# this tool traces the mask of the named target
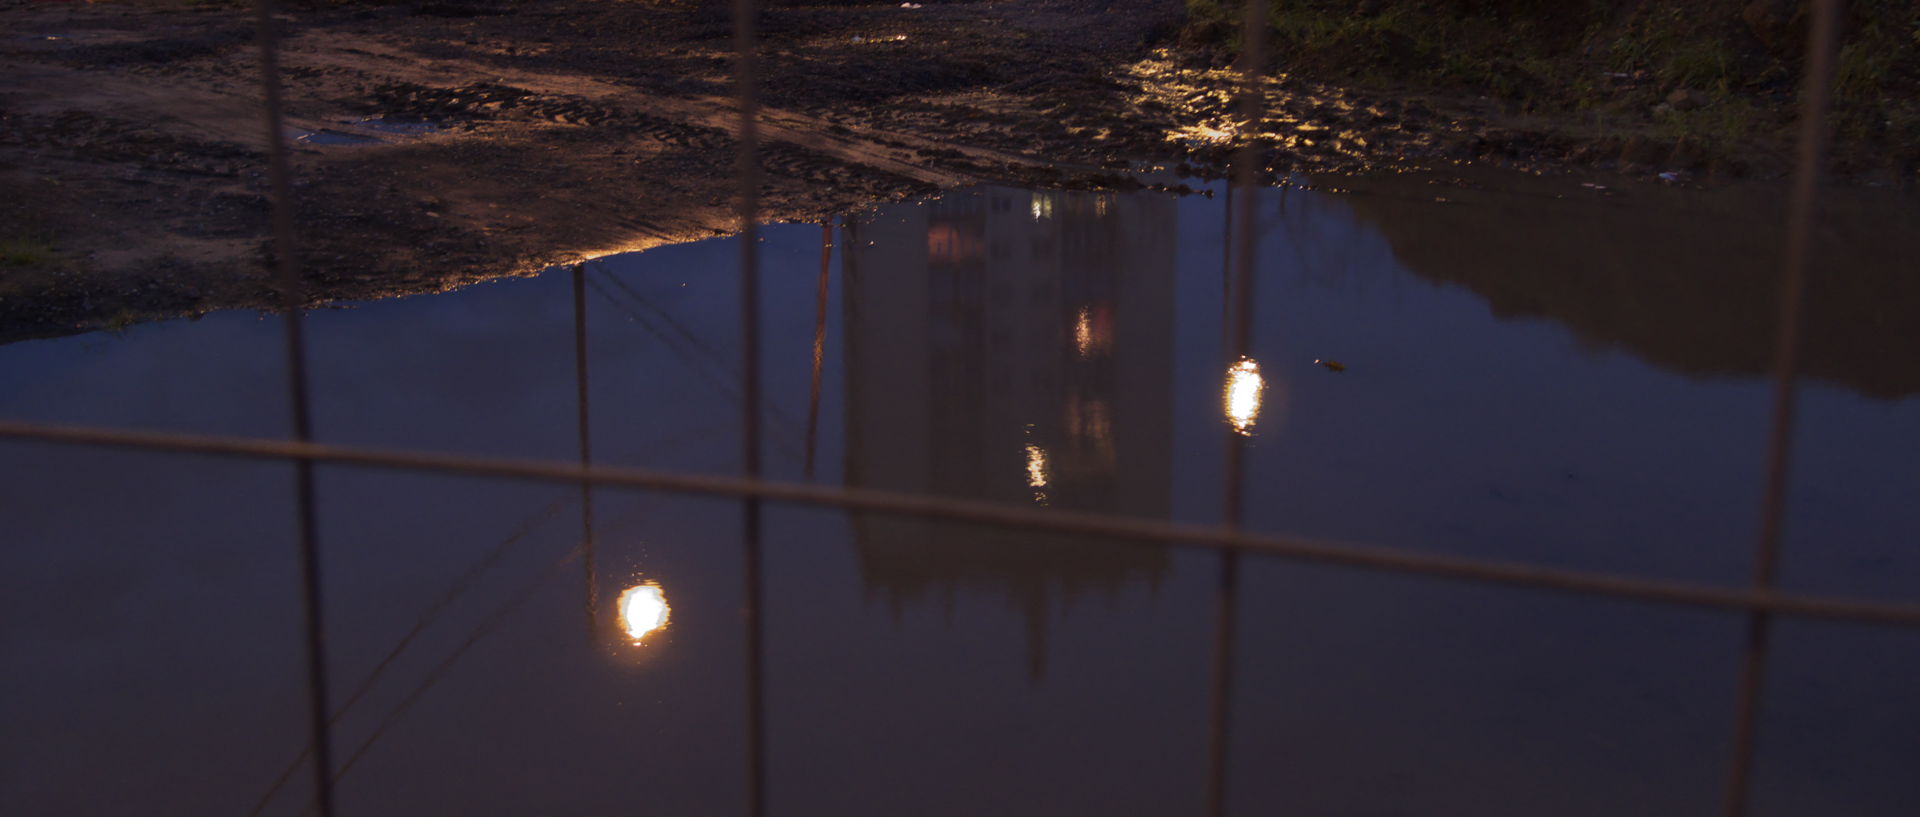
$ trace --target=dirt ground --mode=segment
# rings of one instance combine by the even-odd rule
[[[725,233],[735,229],[731,19],[709,7],[614,0],[344,3],[291,9],[279,18],[295,167],[299,258],[314,303],[431,291],[589,258]],[[1185,13],[1179,0],[1001,0],[995,2],[769,7],[761,19],[764,218],[815,221],[882,202],[981,181],[1125,189],[1142,184],[1125,170],[1159,167],[1185,176],[1218,174],[1230,152],[1232,74],[1167,48]],[[270,250],[257,51],[246,3],[0,1],[0,342],[276,301],[263,264]],[[1475,102],[1377,98],[1281,78],[1271,81],[1262,132],[1269,170],[1314,173],[1461,160],[1540,166],[1590,156],[1602,134],[1518,124]],[[1770,158],[1711,163],[1628,142],[1625,168],[1647,174],[1673,165],[1703,175],[1774,171]]]

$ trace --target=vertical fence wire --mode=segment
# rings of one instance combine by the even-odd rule
[[[296,263],[293,230],[290,162],[284,134],[284,103],[281,84],[274,2],[270,0],[256,0],[255,9],[270,191],[273,250],[284,319],[287,389],[293,439],[304,444],[312,439],[303,314],[306,290]],[[334,817],[331,731],[324,619],[324,596],[318,545],[313,462],[309,457],[295,460],[295,486],[308,682],[308,704],[314,776],[314,806],[320,817]]]
[[[1815,203],[1830,130],[1828,114],[1839,35],[1839,0],[1814,0],[1808,41],[1799,138],[1784,259],[1765,490],[1752,584],[1755,593],[1771,592],[1776,582],[1793,442],[1802,309],[1813,240]],[[743,368],[743,470],[749,481],[761,477],[758,240],[759,175],[754,18],[755,0],[733,0],[737,129],[737,213],[741,238],[741,325]],[[286,342],[286,370],[292,437],[301,444],[313,439],[303,319],[305,289],[294,255],[290,161],[287,151],[273,0],[255,0],[261,85],[266,132],[275,266],[281,292]],[[1242,141],[1229,187],[1226,262],[1234,265],[1228,358],[1235,364],[1246,356],[1251,340],[1253,273],[1257,240],[1252,224],[1261,157],[1256,137],[1262,111],[1268,0],[1247,0],[1240,57]],[[334,817],[334,800],[323,599],[312,456],[295,456],[295,483],[315,785],[314,808],[321,817]],[[746,750],[749,815],[765,815],[764,678],[760,497],[745,497]],[[1225,814],[1239,551],[1223,549],[1218,585],[1205,812],[1211,817]],[[1769,608],[1750,611],[1724,808],[1725,817],[1743,817],[1747,812],[1756,728],[1772,616]],[[573,269],[581,472],[590,468],[583,268]],[[1229,430],[1223,522],[1228,529],[1238,529],[1244,512],[1244,436]],[[595,609],[590,482],[583,477],[583,546],[587,561],[589,617]],[[819,341],[817,337],[814,394],[817,400]],[[1235,219],[1243,226],[1234,242],[1231,224]]]
[[[1236,133],[1242,142],[1231,170],[1241,194],[1236,203],[1229,194],[1229,236],[1233,219],[1239,221],[1238,241],[1224,248],[1234,266],[1233,285],[1229,288],[1232,312],[1228,322],[1230,337],[1226,357],[1229,366],[1239,366],[1249,352],[1252,333],[1253,290],[1257,233],[1253,228],[1262,160],[1259,135],[1264,106],[1264,67],[1267,38],[1267,0],[1246,0],[1239,70],[1242,85]],[[1221,552],[1215,598],[1215,628],[1210,699],[1204,816],[1221,817],[1228,811],[1231,729],[1241,554],[1236,548]],[[1246,438],[1240,429],[1229,426],[1225,431],[1227,444],[1222,526],[1237,531],[1243,523],[1244,510]],[[1237,202],[1238,212],[1230,212]]]
[[[1831,125],[1828,119],[1839,39],[1839,0],[1814,0],[1804,70],[1796,164],[1793,175],[1780,289],[1774,377],[1762,516],[1753,566],[1752,588],[1760,592],[1774,589],[1784,529],[1796,413],[1796,394],[1803,314],[1808,268],[1812,262],[1817,198]],[[1750,806],[1752,771],[1773,617],[1768,611],[1754,610],[1747,618],[1744,656],[1735,701],[1735,722],[1722,811],[1723,817],[1744,817]]]
[[[740,225],[741,265],[740,315],[743,369],[742,432],[744,477],[755,480],[761,477],[760,366],[758,235],[759,183],[757,73],[755,47],[756,0],[733,0],[735,65],[735,102],[737,109],[737,217]],[[763,574],[761,501],[756,496],[743,501],[745,654],[747,811],[750,817],[764,817],[766,811]]]

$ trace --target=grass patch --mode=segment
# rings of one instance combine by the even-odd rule
[[[1627,128],[1651,125],[1663,134],[1724,143],[1759,143],[1785,135],[1795,112],[1803,67],[1804,8],[1768,18],[1750,10],[1747,0],[1269,0],[1272,53],[1277,70],[1306,78],[1497,97],[1521,113],[1579,113],[1603,126],[1609,118]],[[1841,146],[1861,161],[1920,166],[1920,7],[1912,0],[1849,0],[1843,25],[1832,120]],[[1242,0],[1187,0],[1188,18],[1182,42],[1219,54],[1239,51]],[[1676,89],[1692,92],[1687,104],[1662,105]]]
[[[24,267],[51,266],[63,259],[49,238],[37,235],[19,235],[0,239],[0,267]]]
[[[1610,70],[1621,72],[1647,71],[1663,85],[1726,93],[1776,79],[1782,72],[1770,71],[1766,59],[1743,58],[1725,27],[1703,24],[1696,9],[1662,3],[1643,6],[1618,24],[1596,28],[1592,36],[1612,39],[1590,44],[1605,46]]]
[[[1690,88],[1715,90],[1724,93],[1730,91],[1736,79],[1735,58],[1731,46],[1722,41],[1695,41],[1681,43],[1665,58],[1655,74],[1668,83]]]
[[[1855,42],[1843,46],[1839,53],[1836,78],[1836,89],[1841,99],[1851,101],[1869,101],[1878,97],[1887,86],[1888,81],[1893,75],[1895,56],[1891,50],[1872,42]]]
[[[1704,107],[1688,111],[1669,110],[1657,116],[1655,134],[1675,142],[1691,138],[1719,145],[1734,145],[1756,138],[1763,138],[1778,132],[1780,125],[1766,110],[1744,97],[1721,95]]]
[[[1268,19],[1277,67],[1282,71],[1376,83],[1409,83],[1471,90],[1524,101],[1544,92],[1556,69],[1558,33],[1541,31],[1541,25],[1528,16],[1494,13],[1461,13],[1445,5],[1393,0],[1368,5],[1364,10],[1348,0],[1271,0]],[[1187,0],[1188,22],[1182,39],[1189,44],[1222,47],[1238,52],[1241,5],[1219,0]],[[1586,6],[1579,0],[1566,13],[1577,18]]]
[[[1232,43],[1234,50],[1238,50],[1237,35],[1238,27],[1236,21],[1214,0],[1186,0],[1186,21],[1181,40],[1191,45],[1215,45]]]

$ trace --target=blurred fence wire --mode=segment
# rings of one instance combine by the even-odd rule
[[[737,158],[737,216],[742,237],[740,328],[743,342],[743,477],[725,477],[592,465],[587,458],[584,367],[581,373],[581,459],[577,462],[516,460],[334,445],[312,442],[307,361],[303,329],[304,277],[298,270],[273,0],[255,0],[263,122],[268,136],[274,266],[283,301],[287,389],[292,414],[290,439],[175,434],[0,420],[0,439],[287,461],[296,464],[294,489],[303,599],[314,793],[311,811],[334,817],[334,782],[345,770],[334,764],[313,472],[317,463],[578,484],[589,509],[591,487],[607,487],[738,498],[745,511],[744,544],[747,810],[754,817],[767,813],[760,505],[776,502],[1098,536],[1120,544],[1155,543],[1220,551],[1205,785],[1200,812],[1209,817],[1227,814],[1239,560],[1251,556],[1744,613],[1747,617],[1744,658],[1733,697],[1735,720],[1722,805],[1723,817],[1744,817],[1747,810],[1772,621],[1784,615],[1920,628],[1920,606],[1780,592],[1776,585],[1792,450],[1802,310],[1810,280],[1813,223],[1830,127],[1827,117],[1838,49],[1840,0],[1813,0],[1805,63],[1798,149],[1786,236],[1761,522],[1750,586],[1731,588],[1244,532],[1240,526],[1244,496],[1244,438],[1230,434],[1223,523],[1210,527],[1008,506],[969,500],[762,479],[757,242],[760,178],[754,23],[762,0],[733,0]],[[1240,309],[1226,317],[1229,353],[1245,354],[1252,322],[1247,294],[1257,283],[1252,209],[1259,171],[1257,147],[1249,138],[1235,162],[1238,214],[1230,211],[1228,259]],[[1249,124],[1261,119],[1268,0],[1246,0],[1239,117]],[[580,551],[592,556],[590,521],[584,521]]]

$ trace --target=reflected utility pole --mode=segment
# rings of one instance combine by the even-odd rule
[[[1221,280],[1222,288],[1221,317],[1220,321],[1222,333],[1221,338],[1223,353],[1232,345],[1233,267],[1234,180],[1231,173],[1227,176],[1223,210],[1223,238],[1221,246],[1222,258]]]
[[[586,331],[585,266],[584,262],[574,266],[572,273],[573,289],[577,395],[577,414],[579,461],[583,476],[579,486],[581,501],[581,548],[584,566],[584,600],[589,637],[597,638],[597,613],[598,609],[596,544],[593,523],[593,486],[584,476],[591,463],[587,343]]]
[[[833,230],[830,220],[823,223],[815,327],[812,350],[812,362],[803,476],[809,480],[814,476],[816,459],[818,422],[821,399],[824,346],[826,340]]]
[[[574,398],[581,410],[577,421],[580,427],[580,555],[586,567],[586,607],[588,611],[588,638],[593,639],[600,636],[595,613],[599,608],[599,567],[593,551],[593,483],[586,478],[586,471],[593,462],[588,422],[588,265],[574,265],[574,384],[579,385]]]
[[[1242,88],[1240,107],[1242,145],[1232,168],[1241,189],[1238,211],[1241,227],[1236,246],[1230,245],[1226,251],[1234,256],[1233,317],[1230,321],[1232,336],[1227,350],[1228,366],[1238,365],[1250,349],[1255,241],[1254,221],[1260,154],[1257,138],[1264,100],[1261,81],[1267,38],[1268,0],[1247,0],[1242,28],[1244,35],[1239,69]],[[1205,817],[1223,817],[1227,810],[1235,645],[1241,554],[1236,548],[1222,551],[1216,595],[1216,624],[1205,808]],[[1226,484],[1222,525],[1230,530],[1239,530],[1243,523],[1246,437],[1230,426],[1227,430]]]

